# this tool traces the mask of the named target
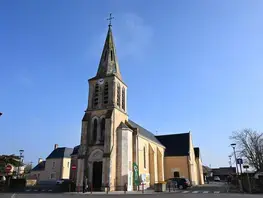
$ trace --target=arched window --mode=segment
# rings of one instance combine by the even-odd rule
[[[143,159],[144,161],[143,162],[145,170],[146,168],[146,147],[144,145],[143,152]]]
[[[98,125],[97,120],[98,119],[94,119],[93,124],[93,134],[92,132],[93,136],[93,142],[96,143],[97,137],[97,123]]]
[[[125,89],[123,86],[122,91],[122,109],[125,110]]]
[[[105,136],[105,118],[102,118],[101,123],[100,130],[101,128],[101,142],[105,143],[104,142]]]
[[[120,85],[118,83],[117,88],[117,106],[120,106]]]
[[[106,82],[104,86],[104,95],[103,93],[104,97],[104,104],[108,104],[108,82]]]
[[[95,86],[94,96],[93,100],[94,99],[93,103],[95,108],[98,104],[99,100],[99,86],[97,83]]]

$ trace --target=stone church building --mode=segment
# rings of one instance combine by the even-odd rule
[[[147,186],[152,186],[155,182],[164,180],[164,152],[165,148],[154,135],[134,122],[129,120],[127,110],[127,86],[122,78],[117,58],[116,51],[113,39],[112,28],[110,24],[98,68],[96,76],[89,80],[89,87],[88,106],[82,119],[81,142],[78,151],[77,163],[78,167],[76,171],[77,177],[77,186],[82,186],[85,176],[89,183],[93,185],[94,190],[99,190],[104,186],[109,185],[111,190],[121,190],[126,183],[129,191],[134,189],[133,169],[138,166],[140,177]]]
[[[48,157],[33,168],[32,176],[38,180],[46,180],[69,179],[73,180],[76,184],[78,191],[83,185],[83,181],[88,181],[89,187],[93,186],[93,190],[103,190],[103,187],[109,186],[111,191],[118,190],[123,190],[126,183],[129,191],[136,189],[136,185],[140,185],[143,181],[145,188],[152,187],[157,182],[163,181],[173,177],[184,177],[189,179],[192,185],[199,185],[204,183],[201,156],[199,147],[194,147],[191,133],[172,134],[156,136],[144,128],[129,119],[127,111],[127,86],[124,82],[121,75],[113,39],[112,28],[110,24],[109,26],[96,77],[89,79],[89,88],[88,105],[82,120],[81,137],[80,145],[74,148],[59,147],[55,146],[54,149]]]

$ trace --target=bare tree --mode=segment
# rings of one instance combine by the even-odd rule
[[[251,129],[244,129],[240,131],[235,131],[230,138],[233,141],[237,144],[238,154],[240,157],[244,158],[248,162],[250,166],[254,167],[257,171],[263,171],[263,133],[258,132]]]
[[[32,164],[26,164],[25,168],[24,169],[24,173],[27,174],[31,172],[32,168]]]

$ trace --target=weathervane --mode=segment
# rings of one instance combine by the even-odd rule
[[[112,17],[112,13],[111,12],[109,18],[106,19],[109,20],[109,27],[112,26],[111,23],[112,19],[114,19],[114,17]]]

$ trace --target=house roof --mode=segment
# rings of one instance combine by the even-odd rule
[[[213,175],[219,176],[220,175],[227,175],[232,174],[236,172],[236,168],[232,167],[221,167],[219,168],[214,168],[212,169]]]
[[[43,171],[45,169],[45,165],[46,161],[43,161],[41,162],[34,167],[31,171]]]
[[[155,135],[146,129],[142,127],[138,124],[132,121],[133,120],[128,120],[128,123],[134,128],[138,128],[139,132],[139,134],[148,139],[152,141],[161,145],[163,145],[155,136]]]
[[[46,158],[48,159],[61,158],[70,158],[73,150],[72,148],[62,147],[60,147],[52,151],[50,155]]]
[[[200,148],[199,147],[195,147],[194,149],[195,157],[199,158],[200,156]]]
[[[182,133],[180,134],[163,135],[157,136],[155,137],[166,147],[165,152],[165,156],[189,156],[189,150],[190,144],[189,146],[190,138],[190,133]]]
[[[76,146],[75,146],[71,155],[77,155],[78,153],[78,152],[80,145]]]

